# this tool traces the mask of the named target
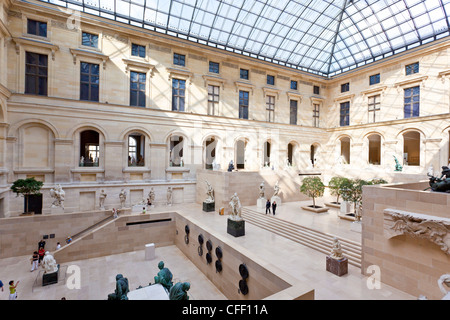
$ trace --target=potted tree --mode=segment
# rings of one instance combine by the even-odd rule
[[[22,195],[24,198],[24,214],[41,213],[42,205],[42,194],[39,192],[43,185],[43,182],[35,180],[35,177],[24,179],[19,179],[13,182],[13,184],[10,189],[16,194],[16,196]],[[30,207],[39,208],[39,212],[35,212],[35,210],[30,210]],[[38,202],[35,204],[30,206],[31,202]]]
[[[302,209],[318,213],[323,212],[328,212],[328,207],[317,206],[315,200],[315,199],[324,195],[325,186],[321,180],[317,175],[312,177],[308,177],[304,179],[300,188],[300,191],[307,196],[312,198],[313,202],[313,206],[302,206]]]
[[[325,204],[330,207],[340,208],[341,203],[339,202],[342,191],[342,187],[344,183],[350,179],[342,177],[336,176],[330,179],[328,186],[331,195],[336,196],[336,201],[333,201]]]

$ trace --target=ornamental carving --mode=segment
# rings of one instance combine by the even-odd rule
[[[404,211],[391,209],[384,209],[384,230],[385,236],[389,239],[396,236],[405,234],[413,237],[426,239],[438,245],[446,254],[450,254],[450,219],[441,217]]]

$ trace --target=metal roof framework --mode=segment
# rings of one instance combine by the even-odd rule
[[[195,0],[39,0],[131,25],[235,53],[288,67],[325,77],[331,77],[450,35],[450,0]]]

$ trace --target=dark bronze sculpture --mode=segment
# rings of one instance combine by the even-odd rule
[[[403,167],[402,166],[399,162],[395,156],[394,157],[395,163],[396,163],[395,167],[395,171],[397,171],[401,172]]]
[[[170,290],[169,295],[169,299],[172,300],[189,300],[189,296],[188,296],[187,292],[190,288],[190,283],[188,282],[177,282]]]
[[[430,187],[424,190],[431,189],[433,191],[450,193],[450,168],[447,166],[442,166],[442,172],[440,177],[436,177],[429,174],[427,174],[429,177],[429,183]]]
[[[122,274],[117,274],[116,277],[116,287],[115,292],[108,295],[108,300],[128,300],[127,294],[129,291],[128,279],[124,278]]]
[[[158,267],[160,270],[157,275],[157,276],[154,277],[155,283],[159,283],[169,292],[173,285],[173,284],[172,280],[173,276],[169,269],[164,267],[164,262],[160,261],[158,265]]]

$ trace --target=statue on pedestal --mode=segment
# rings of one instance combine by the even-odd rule
[[[51,197],[55,200],[52,202],[52,206],[53,208],[57,207],[60,207],[64,209],[65,192],[62,189],[61,185],[59,183],[54,189],[53,187],[50,191],[50,193]]]
[[[450,193],[450,168],[447,166],[442,166],[442,172],[440,177],[436,177],[429,174],[428,173],[429,179],[429,183],[430,187],[433,191],[444,192]]]
[[[45,272],[46,274],[53,273],[58,271],[58,266],[54,258],[50,253],[49,251],[46,251],[44,257],[42,261],[42,265],[45,270]]]
[[[210,184],[206,179],[205,181],[207,185],[207,188],[206,193],[207,197],[205,201],[207,203],[213,203],[215,201],[214,198],[214,190]]]
[[[153,186],[149,192],[148,196],[148,200],[147,204],[149,205],[153,205],[154,203],[155,197],[155,193],[153,188]]]
[[[259,189],[259,198],[265,198],[265,186],[264,181],[260,184]]]
[[[107,195],[104,190],[101,190],[99,197],[99,205],[101,210],[104,210],[105,209],[104,204],[105,200],[107,196]]]
[[[124,278],[122,274],[117,274],[116,277],[116,287],[115,292],[108,295],[108,300],[128,300],[128,299],[127,295],[129,291],[129,287],[128,280],[127,278]]]
[[[172,187],[169,186],[167,190],[167,196],[166,194],[167,200],[167,205],[170,206],[172,205],[173,197],[173,192]]]
[[[171,289],[173,285],[173,284],[172,280],[173,276],[169,269],[164,267],[164,263],[165,262],[161,261],[158,263],[158,267],[160,270],[157,275],[157,276],[154,277],[155,284],[160,283],[169,293]]]
[[[169,295],[169,299],[172,300],[189,300],[189,296],[188,296],[187,292],[190,288],[190,283],[188,282],[179,282],[173,286],[170,290]]]
[[[279,196],[278,195],[280,190],[279,185],[279,181],[277,181],[274,187],[274,192],[273,197]]]
[[[229,203],[231,211],[230,213],[232,217],[230,217],[234,220],[242,220],[241,212],[242,208],[240,201],[236,193],[235,192],[231,198],[231,200]]]
[[[125,208],[126,199],[127,195],[125,190],[123,188],[119,194],[119,196],[121,207],[121,208]]]
[[[334,259],[339,260],[343,258],[344,258],[342,253],[342,249],[340,243],[336,237],[333,240],[333,244],[331,254],[330,252],[330,257]]]

